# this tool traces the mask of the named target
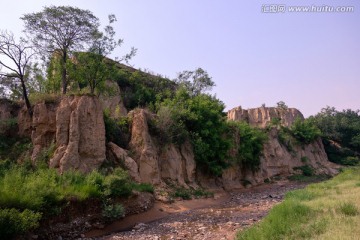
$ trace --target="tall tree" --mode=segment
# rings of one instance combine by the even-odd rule
[[[194,96],[198,95],[207,91],[210,91],[215,84],[212,80],[212,79],[208,74],[206,71],[201,68],[197,68],[196,70],[192,71],[184,71],[178,74],[178,76],[176,80],[175,78],[175,82],[180,83],[178,84],[182,85]]]
[[[31,105],[28,96],[27,88],[25,83],[26,81],[27,71],[29,68],[30,63],[30,59],[34,56],[35,53],[32,46],[29,46],[25,40],[21,38],[19,42],[16,41],[14,35],[10,32],[4,31],[0,31],[0,56],[6,57],[4,58],[8,60],[0,59],[0,66],[1,66],[10,72],[0,71],[0,77],[4,80],[12,79],[14,81],[20,81],[22,92],[22,96],[25,102],[29,114],[32,115]]]
[[[129,54],[127,54],[120,59],[116,59],[117,61],[112,61],[112,60],[105,58],[112,53],[115,48],[121,46],[123,39],[115,39],[115,31],[112,25],[116,20],[115,15],[111,14],[109,17],[109,24],[105,27],[104,32],[99,32],[95,37],[94,35],[94,40],[88,52],[78,52],[74,54],[75,61],[69,64],[73,70],[70,75],[80,83],[84,82],[84,84],[89,85],[91,94],[95,94],[95,89],[100,89],[104,84],[106,80],[108,80],[113,72],[114,66],[118,61],[128,61],[130,59],[136,54],[136,49],[132,48]]]
[[[93,41],[94,37],[98,35],[99,20],[90,11],[68,6],[52,6],[48,7],[44,7],[43,11],[24,15],[21,19],[25,22],[25,30],[32,38],[33,42],[36,47],[44,52],[52,54],[56,51],[59,55],[61,66],[61,77],[62,93],[65,94],[67,90],[68,81],[67,74],[67,67],[66,62],[73,51],[79,51],[90,45]]]

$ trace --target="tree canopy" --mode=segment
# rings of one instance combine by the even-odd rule
[[[71,52],[83,50],[86,46],[90,46],[93,42],[95,37],[98,36],[98,28],[100,24],[98,18],[94,16],[92,12],[74,7],[66,6],[52,6],[50,7],[44,7],[43,11],[35,13],[26,14],[21,18],[25,24],[25,31],[30,36],[35,47],[43,53],[47,53],[51,55],[58,53],[61,65],[62,94],[66,93],[68,84],[66,63]]]

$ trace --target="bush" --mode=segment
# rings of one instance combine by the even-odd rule
[[[236,122],[230,121],[232,122],[227,122],[232,130],[238,133],[238,137],[240,138],[239,143],[239,148],[236,157],[237,162],[245,167],[254,171],[258,169],[260,164],[260,157],[262,153],[264,144],[267,139],[266,133],[260,129],[252,127],[247,123],[243,122]]]
[[[105,191],[105,195],[115,197],[127,197],[131,195],[133,187],[129,178],[126,172],[120,168],[117,168],[112,174],[106,177],[104,183]]]
[[[124,217],[125,213],[125,209],[124,209],[123,205],[119,204],[108,204],[104,205],[102,213],[103,217],[107,218],[109,220],[113,220],[118,219],[122,217]]]
[[[130,130],[129,125],[130,127],[129,119],[126,117],[121,117],[121,118],[117,120],[110,117],[110,113],[108,109],[107,108],[104,112],[104,118],[105,130],[106,138],[107,142],[112,142],[119,146],[123,148],[127,148],[130,140]]]
[[[39,226],[39,222],[41,218],[41,214],[31,211],[27,209],[23,211],[18,210],[13,208],[9,209],[0,209],[0,233],[1,239],[10,239],[13,237],[24,233]]]
[[[311,143],[317,139],[321,136],[321,132],[313,122],[307,119],[303,121],[299,118],[297,118],[294,122],[290,129],[292,136],[301,143],[303,144],[307,144]]]
[[[305,166],[295,167],[294,170],[300,169],[298,170],[301,170],[304,176],[313,176],[315,173],[315,171],[311,166],[307,165],[303,165]]]

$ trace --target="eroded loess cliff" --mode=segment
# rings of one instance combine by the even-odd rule
[[[191,142],[187,141],[179,146],[171,143],[163,144],[158,137],[152,135],[149,129],[149,122],[158,117],[144,109],[136,109],[126,114],[131,123],[130,130],[130,140],[128,149],[124,149],[113,143],[105,144],[105,129],[103,117],[103,109],[117,109],[120,102],[116,98],[110,108],[96,97],[84,96],[63,97],[58,103],[45,104],[41,103],[35,105],[32,120],[23,108],[12,113],[5,103],[1,108],[1,119],[18,113],[19,134],[31,136],[33,144],[32,160],[36,158],[41,151],[52,143],[55,144],[56,150],[49,163],[50,167],[58,168],[60,172],[71,170],[78,170],[86,172],[99,168],[106,158],[110,159],[116,165],[123,167],[135,181],[149,183],[159,186],[172,182],[184,187],[197,187],[199,183],[204,187],[242,188],[246,184],[257,185],[275,176],[286,176],[297,172],[296,168],[306,165],[310,166],[319,174],[334,175],[337,171],[335,165],[329,162],[320,138],[309,144],[293,144],[291,149],[279,139],[279,128],[275,127],[267,129],[268,139],[264,146],[258,170],[254,171],[246,168],[240,164],[234,164],[225,170],[221,177],[214,178],[202,174],[201,169],[197,169]],[[228,121],[245,121],[254,127],[265,128],[275,119],[279,120],[282,125],[288,127],[292,125],[296,118],[304,119],[301,112],[293,108],[285,109],[264,107],[246,110],[239,107],[228,111]],[[236,136],[234,148],[229,152],[236,152],[242,136]],[[120,114],[125,115],[126,111]]]

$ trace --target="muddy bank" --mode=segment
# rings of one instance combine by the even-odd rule
[[[235,235],[238,230],[249,226],[257,222],[263,218],[274,205],[280,202],[288,191],[304,187],[306,183],[291,182],[283,180],[272,184],[266,184],[254,188],[235,191],[227,193],[224,192],[215,194],[215,199],[201,199],[186,201],[180,201],[172,204],[156,203],[154,207],[148,212],[128,217],[122,221],[115,222],[103,229],[89,232],[84,235],[88,238],[106,240],[134,239],[138,240],[153,239],[212,239],[217,240],[234,239]],[[123,232],[113,233],[117,231]],[[99,237],[106,234],[109,235]]]

